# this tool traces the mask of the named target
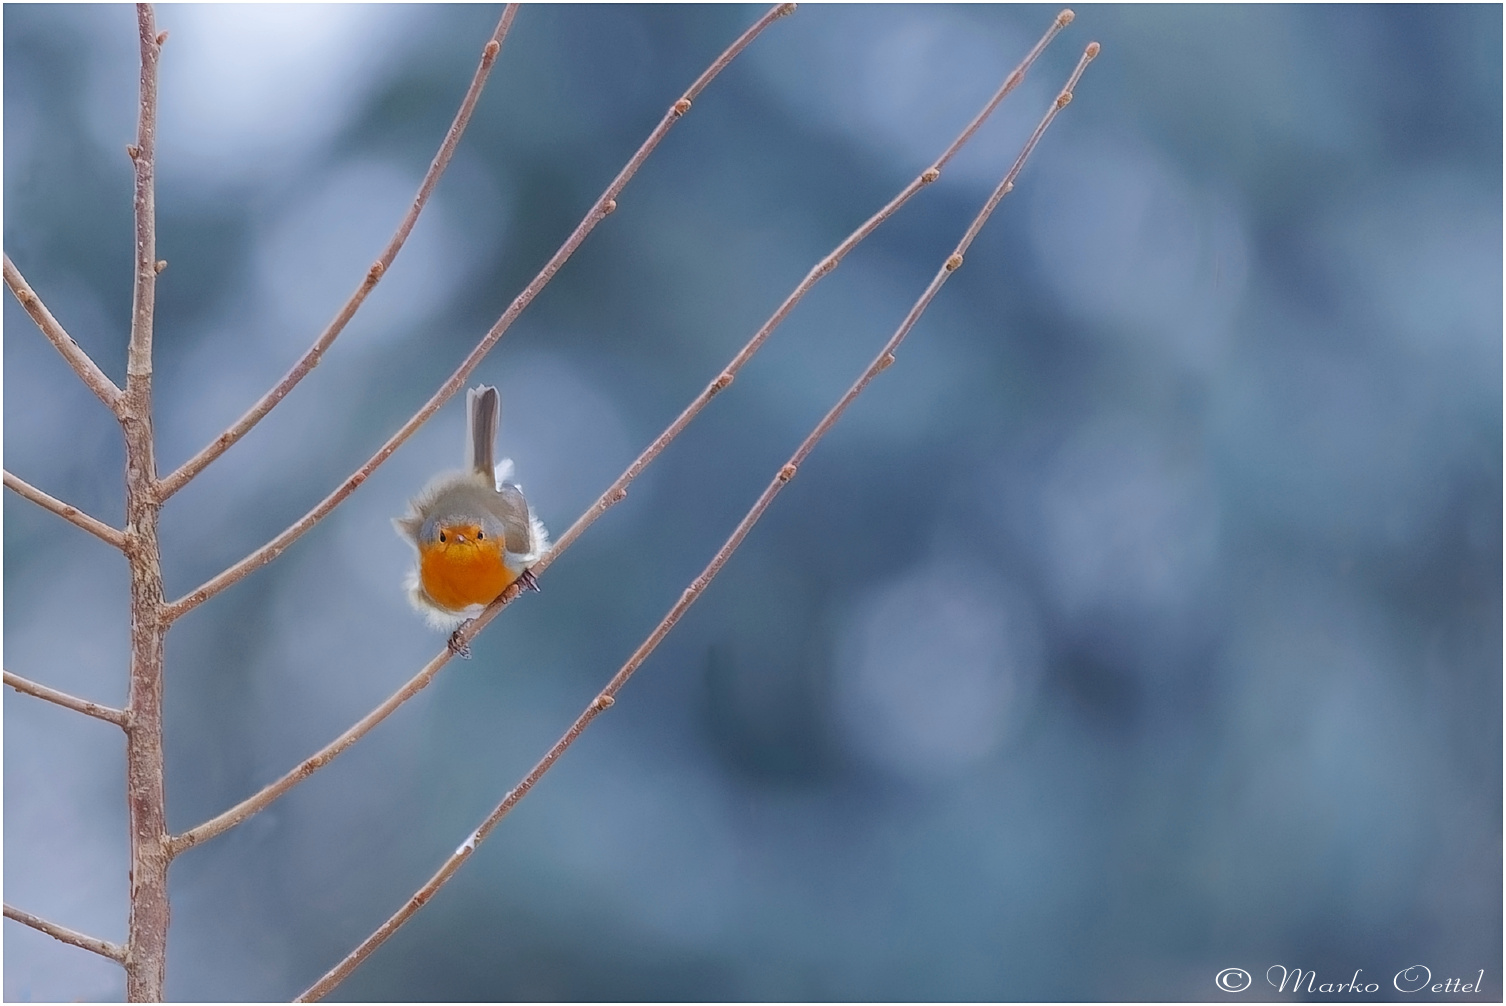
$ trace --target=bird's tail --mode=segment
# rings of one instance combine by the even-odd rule
[[[500,399],[497,390],[490,386],[480,385],[468,391],[468,433],[471,471],[486,475],[488,479],[493,479],[495,450],[500,418]]]

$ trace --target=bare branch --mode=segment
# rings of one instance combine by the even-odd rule
[[[29,315],[90,390],[113,412],[118,411],[118,402],[122,392],[98,367],[67,333],[36,294],[6,254],[3,258],[3,276],[6,284]]]
[[[128,721],[125,711],[78,698],[68,694],[3,670],[3,682],[16,690],[56,704],[74,711],[125,727]]]
[[[133,289],[132,321],[127,364],[127,385],[135,376],[148,376],[153,372],[151,359],[156,278],[158,274],[155,250],[155,159],[157,80],[157,61],[161,47],[148,31],[154,19],[150,5],[138,4],[138,26],[141,31],[142,60],[137,142],[126,149],[135,169],[134,217],[135,221],[135,279]]]
[[[158,34],[152,6],[137,4],[140,58],[139,112],[136,142],[127,148],[135,173],[134,204],[135,238],[133,307],[125,387],[118,410],[125,443],[125,522],[130,580],[130,677],[126,739],[126,794],[129,816],[130,894],[126,958],[126,996],[129,1001],[163,1001],[169,916],[168,867],[162,718],[164,638],[168,623],[163,617],[163,593],[157,528],[161,505],[157,492],[153,426],[153,340],[156,279],[159,271],[155,251],[155,152],[158,94],[158,66],[165,33]]]
[[[447,167],[466,128],[520,5],[507,4],[495,30],[483,48],[480,62],[453,121],[438,150],[410,207],[381,255],[367,271],[361,283],[305,354],[276,385],[231,426],[197,454],[161,481],[158,492],[164,500],[176,492],[241,438],[278,404],[318,363],[390,267],[409,235],[440,177]]]
[[[102,940],[97,939],[55,924],[15,908],[8,904],[3,904],[4,917],[12,919],[64,942],[100,955],[123,964],[125,960],[126,952],[124,947]]]
[[[430,399],[365,464],[307,514],[261,548],[168,606],[167,617],[172,621],[274,559],[337,506],[462,387],[473,370],[603,218],[615,210],[617,196],[671,128],[690,109],[693,99],[767,26],[794,9],[794,4],[783,4],[771,9],[741,36],[692,84],[683,97],[674,103],[652,133],[614,179],[573,232],[522,292],[517,296],[462,364]]]
[[[547,753],[452,854],[431,879],[369,937],[295,1001],[313,1001],[323,998],[433,897],[512,808],[517,804],[599,714],[614,705],[616,694],[706,588],[827,431],[877,374],[893,363],[895,351],[949,276],[962,264],[963,255],[1002,198],[1013,188],[1014,180],[1055,115],[1071,100],[1072,92],[1088,62],[1099,53],[1097,42],[1088,46],[1067,83],[1033,133],[1012,166],[972,222],[958,244],[899,327],[864,372],[803,441],[701,573],[640,646]]]
[[[118,549],[125,549],[125,540],[122,532],[86,514],[77,508],[63,502],[30,485],[7,470],[3,472],[3,485],[22,497],[60,516]]]
[[[1004,98],[1023,80],[1030,67],[1053,38],[1073,19],[1073,12],[1068,8],[1058,14],[1051,26],[981,110],[936,161],[814,267],[720,373],[600,496],[596,502],[554,544],[549,552],[532,570],[538,576],[606,511],[626,497],[627,488],[688,425],[719,391],[724,390],[805,295],[856,247],[923,188],[938,179],[944,166],[968,142]],[[462,630],[466,642],[482,629],[489,619],[484,616]]]
[[[916,179],[815,266],[721,373],[599,498],[532,569],[540,574],[605,511],[625,497],[627,487],[691,421],[719,390],[724,389],[805,294],[849,252],[926,185],[935,180],[942,166],[960,149],[1009,92],[1017,85],[1048,42],[1073,18],[1070,9],[1060,13],[1046,33],[985,106],[931,168]],[[330,744],[257,793],[173,840],[174,854],[219,835],[258,812],[333,759],[429,683],[450,658],[447,649],[372,712]],[[490,608],[461,631],[467,641],[475,637],[503,607],[519,594],[521,588],[510,588]]]
[[[450,659],[451,652],[446,648],[400,689],[328,745],[305,760],[277,781],[204,823],[170,840],[170,849],[174,856],[189,848],[222,834],[261,810],[299,783],[327,764],[366,734],[402,704],[425,687]]]

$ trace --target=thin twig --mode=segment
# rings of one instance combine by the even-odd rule
[[[1023,80],[1028,70],[1048,44],[1075,17],[1071,9],[1063,9],[1046,32],[985,105],[940,157],[928,168],[810,270],[806,276],[720,373],[601,495],[595,503],[554,543],[549,552],[532,570],[538,576],[606,511],[626,497],[629,484],[682,432],[715,395],[732,383],[736,376],[805,295],[855,248],[924,187],[938,179],[945,165],[968,142],[1004,98]],[[489,614],[469,623],[461,632],[466,641],[475,636],[490,619]]]
[[[440,146],[407,212],[381,255],[367,271],[360,284],[311,347],[280,381],[232,425],[198,453],[161,481],[159,488],[160,498],[166,500],[240,439],[266,415],[315,367],[390,267],[409,235],[440,177],[447,167],[466,128],[520,5],[515,3],[507,5],[494,32],[483,48],[480,62],[453,121]]]
[[[710,583],[814,447],[876,375],[894,362],[894,353],[951,273],[962,265],[963,255],[1002,198],[1013,188],[1014,180],[1055,115],[1071,100],[1072,92],[1088,62],[1098,54],[1099,45],[1090,43],[1064,87],[1023,148],[1016,161],[979,212],[956,247],[890,339],[860,377],[798,447],[707,566],[645,640],[558,741],[444,863],[434,876],[395,913],[341,962],[294,1001],[314,1001],[323,998],[435,895],[503,818],[539,780],[599,714],[612,706],[620,689]]]
[[[453,655],[446,648],[400,689],[328,745],[273,783],[213,818],[171,839],[170,846],[173,855],[213,838],[234,827],[261,810],[299,783],[327,764],[380,723],[398,707],[427,686]]]
[[[594,204],[590,211],[537,275],[513,301],[466,359],[426,404],[391,437],[372,458],[302,518],[265,545],[168,606],[166,614],[170,621],[175,619],[277,557],[345,499],[403,444],[418,428],[462,388],[473,370],[596,226],[616,208],[616,198],[676,121],[689,111],[695,97],[769,24],[793,10],[795,5],[787,3],[772,8],[723,53],[671,107],[655,129]]]
[[[8,256],[3,256],[3,274],[5,283],[40,329],[86,385],[113,412],[118,412],[118,402],[122,392],[101,370],[67,333],[23,277]]]
[[[26,499],[60,516],[118,549],[124,549],[125,539],[122,532],[88,515],[74,506],[65,503],[32,486],[7,470],[3,472],[3,485]]]
[[[19,691],[86,715],[91,716],[124,727],[128,724],[127,713],[123,710],[110,707],[79,698],[3,670],[3,683]]]
[[[805,294],[861,241],[892,215],[919,190],[937,178],[942,167],[966,143],[1007,94],[1018,85],[1040,52],[1074,16],[1069,9],[1061,12],[1048,31],[941,157],[811,270],[804,279],[715,379],[566,532],[532,571],[539,575],[611,506],[625,497],[628,486],[731,380]],[[174,854],[222,834],[258,812],[343,752],[429,683],[451,657],[447,648],[372,712],[324,748],[269,785],[224,812],[171,840]],[[461,631],[468,642],[520,592],[510,588],[495,604]]]
[[[4,917],[12,919],[64,942],[100,955],[120,963],[124,963],[126,954],[125,948],[119,945],[95,938],[55,924],[13,907],[7,903],[3,905]]]

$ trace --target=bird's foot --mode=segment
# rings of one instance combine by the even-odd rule
[[[520,575],[518,579],[525,589],[537,592],[542,592],[536,579],[530,570],[525,569]]]
[[[473,620],[468,620],[454,630],[447,641],[447,648],[451,654],[467,660],[471,659],[471,651],[469,645],[462,636],[462,629]]]

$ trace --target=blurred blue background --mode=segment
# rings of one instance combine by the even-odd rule
[[[952,246],[1091,38],[1105,48],[1004,204],[887,371],[822,444],[702,599],[604,715],[435,900],[338,991],[348,999],[1207,999],[1220,968],[1314,967],[1321,981],[1379,982],[1411,965],[1501,991],[1502,17],[1500,7],[1202,7],[1078,8],[1078,18],[955,164],[820,285],[737,380],[519,604],[367,740],[262,815],[175,862],[168,990],[175,999],[285,999],[306,987],[400,905],[560,734],[694,577],[795,446],[886,339]],[[504,392],[503,444],[544,521],[559,534],[717,372],[812,265],[939,154],[1050,22],[1056,8],[811,6],[776,24],[698,99],[593,235],[476,372]],[[497,7],[165,6],[159,175],[158,466],[169,472],[243,412],[312,342],[392,232],[453,115]],[[423,403],[565,236],[682,90],[761,7],[524,7],[453,164],[392,271],[317,370],[266,421],[166,506],[161,529],[168,594],[178,597],[302,516]],[[393,692],[442,645],[402,596],[408,552],[388,523],[431,474],[460,463],[465,418],[458,398],[286,556],[184,618],[167,639],[168,820],[182,832],[271,781]],[[120,381],[129,311],[136,38],[129,6],[4,6],[4,247],[74,338]],[[124,939],[127,889],[122,742],[111,727],[5,692],[5,900],[103,938]],[[126,571],[118,554],[50,514],[4,494],[5,667],[109,704],[126,700]],[[4,310],[5,467],[107,522],[123,520],[119,430],[7,295]],[[7,922],[3,995],[10,1000],[121,997],[116,966]]]

